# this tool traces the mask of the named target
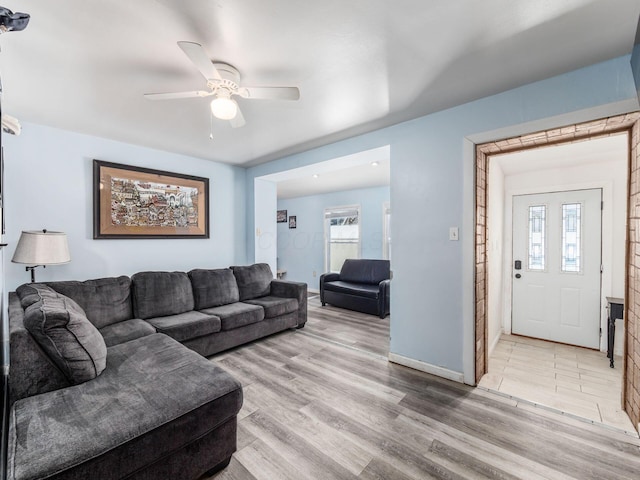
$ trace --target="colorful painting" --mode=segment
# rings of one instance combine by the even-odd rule
[[[104,162],[94,160],[94,238],[209,238],[208,217],[208,179],[161,171]]]

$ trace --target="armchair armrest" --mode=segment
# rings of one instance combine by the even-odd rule
[[[324,283],[326,282],[339,280],[340,278],[340,274],[338,273],[323,273],[325,274],[321,274],[319,281],[320,298],[322,305],[325,305],[324,298]]]
[[[379,286],[379,295],[378,299],[379,303],[378,308],[380,318],[384,318],[388,314],[390,313],[390,287],[391,279],[380,281]]]
[[[299,304],[298,311],[298,328],[302,328],[305,324],[307,320],[307,285],[306,283],[281,280],[271,280],[270,293],[273,296],[297,299]]]

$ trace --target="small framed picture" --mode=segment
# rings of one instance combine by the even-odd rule
[[[278,210],[277,213],[277,223],[286,223],[287,221],[287,210]]]
[[[289,224],[289,229],[294,229],[297,227],[297,223],[296,216],[289,216],[289,220],[288,218]]]

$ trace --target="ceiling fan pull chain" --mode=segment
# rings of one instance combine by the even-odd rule
[[[213,140],[213,114],[210,110],[210,132],[209,139],[212,140]]]

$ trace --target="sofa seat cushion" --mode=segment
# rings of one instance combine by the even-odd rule
[[[73,299],[82,307],[90,321],[99,329],[105,326],[133,318],[133,313],[131,297],[131,282],[129,277],[124,276],[82,281],[68,281],[50,282],[46,284],[59,293]]]
[[[106,345],[108,347],[136,339],[138,338],[156,333],[156,329],[152,325],[145,321],[140,319],[131,319],[108,325],[99,330],[103,337]]]
[[[12,407],[9,434],[8,478],[18,480],[54,477],[95,479],[102,478],[125,478],[142,468],[162,459],[235,417],[242,404],[242,391],[240,383],[215,364],[165,335],[154,334],[108,348],[107,368],[100,377],[83,384],[19,400]]]
[[[194,309],[194,298],[190,279],[186,272],[170,272],[150,271],[137,273],[131,276],[133,297],[134,313],[136,318],[146,319],[179,314],[190,311]]]
[[[265,296],[270,294],[270,286],[273,279],[273,275],[269,265],[265,263],[260,263],[248,266],[232,266],[231,268],[236,279],[239,292],[239,300],[241,301]]]
[[[368,298],[377,299],[379,292],[379,286],[366,283],[361,283],[338,281],[324,283],[324,290],[347,294],[350,294]]]
[[[255,305],[251,305],[241,302],[205,309],[200,312],[216,316],[220,318],[222,331],[231,330],[262,321],[265,317],[264,310],[261,306]]]
[[[150,318],[146,320],[159,332],[167,335],[180,342],[190,339],[218,332],[221,330],[221,319],[217,316],[196,311],[191,311],[180,314],[162,317]]]
[[[265,318],[272,318],[297,311],[299,306],[297,298],[288,298],[273,296],[267,296],[245,301],[245,303],[261,306],[264,310],[265,314]]]
[[[81,307],[74,301],[43,284],[26,284],[18,287],[17,292],[24,310],[24,325],[41,347],[72,384],[78,384],[95,378],[105,369],[107,349],[103,337],[96,328],[87,318]]]
[[[211,270],[197,269],[191,270],[188,274],[192,284],[195,306],[195,310],[199,310],[237,302],[239,301],[239,292],[235,277],[233,273],[229,268],[224,269],[215,269]]]

